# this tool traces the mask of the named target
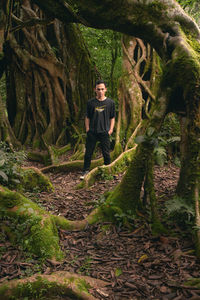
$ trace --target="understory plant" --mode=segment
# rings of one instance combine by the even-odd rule
[[[145,142],[146,142],[154,146],[154,159],[156,164],[160,166],[164,166],[168,161],[173,161],[179,168],[180,166],[180,140],[181,142],[180,133],[180,127],[178,119],[176,115],[174,114],[168,114],[165,120],[161,130],[159,134],[155,134],[155,129],[152,127],[148,128],[147,132],[143,135],[135,137],[135,142],[138,144]]]
[[[170,219],[174,222],[181,227],[191,227],[193,223],[194,225],[195,212],[193,207],[185,202],[184,199],[181,198],[176,196],[172,199],[166,202],[165,204],[166,212]]]
[[[4,185],[9,187],[14,186],[19,183],[20,175],[21,177],[19,169],[26,157],[25,153],[22,151],[15,151],[11,150],[9,146],[4,142],[0,142],[0,184]]]

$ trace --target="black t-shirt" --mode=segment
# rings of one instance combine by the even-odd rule
[[[97,133],[108,132],[110,128],[110,119],[114,118],[115,116],[115,105],[114,101],[110,98],[106,98],[105,100],[101,101],[95,98],[92,98],[92,99],[88,101],[87,106],[86,116],[90,119],[89,130]]]

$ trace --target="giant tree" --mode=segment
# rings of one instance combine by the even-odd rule
[[[76,24],[64,24],[57,20],[45,15],[36,5],[26,0],[20,5],[7,1],[8,5],[7,10],[2,6],[2,15],[7,16],[6,27],[4,30],[4,42],[6,34],[6,41],[4,44],[4,59],[6,72],[7,90],[7,104],[8,118],[14,134],[15,138],[23,145],[38,149],[48,149],[53,159],[53,152],[49,146],[52,145],[62,146],[74,142],[73,135],[79,131],[83,125],[83,113],[85,109],[85,104],[87,100],[93,93],[93,85],[96,77],[94,64],[91,61],[90,55],[84,42],[80,30]]]
[[[167,113],[172,111],[185,118],[184,143],[179,182],[177,188],[177,194],[196,209],[196,224],[200,226],[199,213],[200,147],[200,104],[199,100],[200,92],[200,66],[199,62],[200,44],[200,32],[197,25],[181,8],[174,0],[140,0],[124,1],[118,0],[114,1],[106,0],[99,1],[95,0],[85,0],[57,1],[48,0],[44,1],[33,0],[48,14],[65,22],[81,23],[98,28],[108,28],[141,38],[156,50],[162,60],[163,68],[163,74],[161,78],[155,101],[149,113],[149,120],[144,120],[142,129],[146,127],[142,140],[122,181],[108,197],[106,203],[101,210],[101,215],[95,212],[83,222],[78,222],[77,227],[81,228],[97,220],[97,216],[102,217],[102,213],[108,217],[121,212],[135,211],[143,204],[139,201],[141,188],[145,178],[148,192],[153,205],[155,196],[152,178],[152,154],[156,137]],[[64,218],[54,217],[55,225],[65,228],[72,229],[74,224],[70,224]],[[1,190],[1,196],[7,196],[7,191]],[[200,256],[199,243],[197,249]]]
[[[199,159],[200,117],[199,94],[200,70],[199,60],[200,44],[199,45],[200,33],[199,28],[193,19],[187,15],[177,2],[173,0],[153,1],[155,0],[141,1],[136,0],[128,1],[112,1],[108,0],[100,1],[82,1],[74,0],[69,3],[66,1],[59,3],[46,0],[42,2],[35,0],[38,5],[52,16],[55,16],[64,22],[82,22],[90,26],[97,28],[108,28],[131,35],[138,37],[147,42],[156,50],[162,60],[163,68],[163,75],[160,81],[160,86],[158,90],[155,103],[152,108],[150,120],[148,126],[150,130],[147,129],[143,143],[138,147],[134,162],[130,167],[121,183],[109,197],[112,207],[116,200],[118,206],[124,209],[124,203],[126,203],[126,209],[130,209],[137,208],[140,204],[139,199],[141,187],[143,183],[146,172],[146,163],[151,155],[153,146],[152,139],[158,132],[167,113],[172,111],[186,118],[184,138],[185,142],[184,153],[181,165],[179,182],[177,188],[177,194],[189,202],[195,207],[196,202],[196,215],[198,225],[199,223],[199,211],[198,207],[199,191],[199,183],[200,163]]]
[[[69,3],[65,2],[59,3],[53,2],[46,0],[41,3],[36,0],[35,1],[49,16],[58,18],[66,23],[80,23],[98,28],[108,28],[141,38],[155,48],[157,52],[162,60],[163,70],[163,75],[160,80],[160,85],[158,89],[155,101],[151,108],[148,120],[144,120],[142,129],[147,128],[146,133],[143,133],[143,139],[141,144],[137,147],[137,151],[132,163],[119,186],[109,195],[104,212],[109,215],[117,210],[128,211],[134,211],[141,207],[140,196],[141,188],[145,180],[149,195],[154,203],[155,196],[152,179],[152,161],[153,143],[168,112],[172,111],[185,118],[184,143],[179,182],[177,188],[177,194],[195,207],[196,207],[196,213],[197,225],[199,225],[199,210],[198,206],[199,192],[199,174],[200,170],[199,153],[199,124],[200,120],[199,95],[199,29],[197,25],[181,8],[175,1],[148,1],[114,2],[106,0],[99,3],[95,1],[90,2],[74,0]]]

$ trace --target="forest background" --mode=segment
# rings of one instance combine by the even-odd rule
[[[150,204],[150,222],[154,233],[165,232],[164,224],[161,224],[152,182],[152,160],[161,166],[170,161],[180,167],[184,153],[181,149],[183,118],[181,118],[183,107],[178,107],[176,113],[170,113],[166,117],[161,130],[156,136],[154,126],[145,124],[151,119],[152,112],[163,73],[164,65],[154,49],[147,43],[140,39],[114,31],[93,29],[82,25],[66,24],[54,19],[46,18],[44,13],[28,1],[24,1],[22,8],[20,2],[5,1],[2,8],[1,37],[3,37],[1,45],[1,94],[0,127],[1,149],[0,169],[1,195],[1,214],[4,225],[3,231],[9,235],[11,224],[16,217],[26,227],[34,229],[25,239],[18,234],[17,242],[21,241],[24,249],[46,258],[63,259],[59,244],[58,237],[55,233],[55,226],[66,229],[82,228],[101,219],[123,222],[127,226],[136,216],[136,212]],[[84,151],[85,136],[84,127],[84,112],[87,99],[93,95],[94,82],[98,78],[102,78],[108,82],[108,95],[116,101],[117,113],[117,123],[112,143],[112,164],[108,168],[102,167],[102,159],[98,159],[98,147],[92,165],[92,170],[86,179],[78,187],[90,187],[99,177],[108,179],[130,168],[132,160],[137,168],[137,158],[139,164],[138,169],[129,172],[120,185],[110,195],[106,195],[106,202],[81,222],[71,222],[55,216],[48,217],[42,231],[40,227],[46,213],[38,208],[34,203],[17,192],[39,188],[53,189],[44,173],[51,171],[62,171],[81,170]],[[189,225],[190,230],[196,226],[197,254],[199,253],[199,224],[197,202],[192,206],[181,198],[181,185],[179,185],[179,196],[171,201],[168,209],[185,219],[183,224],[188,226],[188,215],[192,220]],[[179,1],[186,11],[198,20],[199,4],[195,1]],[[25,156],[46,165],[40,171],[33,168],[20,168]],[[66,153],[72,154],[69,161],[63,163],[63,158]],[[144,189],[143,199],[138,201],[142,185]],[[141,162],[141,153],[148,162],[145,166]],[[122,195],[127,201],[125,206],[120,199]],[[136,150],[136,144],[142,146],[142,150]],[[136,191],[135,202],[132,195],[133,190]],[[24,149],[24,152],[15,152],[19,149]],[[187,194],[187,190],[183,189],[182,194]],[[38,228],[42,233],[38,236]],[[11,239],[16,240],[11,233]],[[145,169],[141,173],[137,170]]]

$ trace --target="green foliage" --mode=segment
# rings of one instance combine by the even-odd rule
[[[192,287],[196,289],[200,289],[200,278],[189,278],[185,283],[184,281],[184,286]]]
[[[107,95],[117,99],[117,82],[121,74],[122,53],[121,48],[121,34],[110,30],[100,30],[83,26],[84,25],[80,25],[80,28],[83,34],[84,38],[86,42],[92,58],[96,66],[99,73],[99,77],[103,78],[108,83],[108,90]]]
[[[91,260],[92,261],[90,257],[86,257],[83,262],[82,265],[81,265],[79,270],[81,274],[84,274],[88,276],[90,275],[91,264]]]
[[[95,208],[100,206],[104,204],[105,204],[106,200],[106,197],[103,193],[102,195],[99,196],[101,197],[99,197],[94,205]]]
[[[199,0],[177,0],[178,3],[182,6],[184,10],[195,18],[197,22],[199,21],[200,13],[200,5]]]
[[[20,152],[12,151],[10,149],[5,142],[0,142],[0,184],[8,186],[13,186],[19,183],[20,176],[19,168],[26,157],[25,153],[21,151]]]
[[[179,122],[175,114],[168,114],[168,115],[165,119],[164,123],[159,134],[155,133],[155,128],[151,127],[147,128],[145,135],[135,137],[135,143],[139,144],[142,143],[149,143],[149,144],[154,146],[154,156],[156,164],[163,166],[169,159],[173,159],[173,162],[177,164],[176,165],[180,166],[179,154],[180,148],[179,150],[180,138],[180,127]]]
[[[119,227],[121,227],[125,225],[125,226],[130,227],[133,225],[136,218],[136,215],[132,212],[134,211],[129,210],[125,212],[118,210],[118,212],[116,212],[114,216],[115,216],[116,222]]]
[[[98,177],[99,177],[103,180],[112,180],[113,179],[113,175],[108,172],[107,169],[100,167],[99,166],[98,173]]]
[[[9,298],[12,299],[41,299],[39,300],[46,299],[52,299],[49,294],[57,295],[61,296],[65,294],[64,290],[62,286],[54,282],[49,282],[48,280],[41,278],[43,277],[38,276],[36,281],[31,282],[27,282],[19,284],[14,289],[13,294],[14,294],[13,298]]]
[[[171,138],[175,136],[180,136],[180,126],[179,121],[177,115],[173,113],[169,113],[165,118],[163,125],[161,129],[161,132],[162,136],[166,136],[166,138]]]
[[[166,164],[168,159],[167,154],[167,148],[168,148],[170,144],[178,142],[177,143],[181,142],[180,141],[180,137],[178,136],[167,139],[163,138],[159,136],[158,139],[158,143],[156,147],[154,149],[155,161],[158,165],[163,166],[164,166],[165,162]],[[174,163],[175,161],[177,165],[178,163],[177,157],[176,156],[174,159]],[[176,161],[175,159],[176,157]]]
[[[172,219],[178,224],[182,226],[194,224],[195,212],[193,207],[191,206],[193,205],[188,205],[183,199],[179,197],[176,197],[170,200],[165,203],[166,211],[167,215]]]

